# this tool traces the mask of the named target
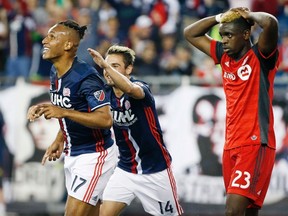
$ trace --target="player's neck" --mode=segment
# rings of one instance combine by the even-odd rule
[[[120,88],[114,87],[113,88],[114,94],[115,94],[117,98],[121,98],[124,93],[124,92],[119,89]]]
[[[56,68],[57,74],[58,77],[62,77],[66,72],[68,72],[72,65],[74,60],[74,58],[68,58],[70,59],[60,60],[58,61],[53,63],[54,67]]]

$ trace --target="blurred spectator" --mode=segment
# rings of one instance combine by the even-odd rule
[[[237,1],[233,0],[229,0],[229,2],[230,8],[241,7],[245,7],[250,9],[251,11],[252,0]]]
[[[101,3],[99,9],[99,17],[101,24],[102,24],[104,25],[100,28],[105,28],[105,25],[109,18],[112,17],[116,17],[117,15],[117,11],[106,1],[101,1]]]
[[[203,14],[200,15],[204,16],[202,15],[207,16],[215,15],[221,13],[229,9],[229,1],[227,0],[203,0]]]
[[[7,54],[6,56],[8,45],[8,26],[7,13],[4,7],[0,4],[0,60],[0,77],[3,77],[4,75],[6,61],[7,59]],[[1,80],[0,82],[1,84]]]
[[[104,56],[109,47],[114,44],[125,44],[124,39],[124,38],[119,32],[119,22],[117,18],[112,16],[108,18],[107,23],[106,25],[103,25],[100,23],[100,25],[99,25],[101,28],[98,28],[97,32],[98,40],[96,47],[96,50],[103,56]],[[93,64],[100,73],[101,73],[103,72],[102,68],[97,65],[96,66],[94,62]],[[104,26],[106,27],[104,28],[102,28]]]
[[[192,63],[191,56],[192,48],[191,50],[189,46],[182,44],[178,44],[175,51],[176,63],[177,63],[175,69],[173,70],[175,70],[177,74],[182,75],[193,76],[194,74],[195,65]]]
[[[181,7],[182,14],[185,16],[191,16],[195,18],[202,18],[206,16],[215,15],[219,13],[221,13],[227,10],[231,7],[231,3],[237,5],[241,6],[241,7],[246,5],[247,3],[251,1],[251,0],[240,1],[230,0],[182,0]]]
[[[218,85],[222,83],[222,73],[220,67],[214,64],[214,61],[209,56],[205,56],[203,60],[196,68],[195,71],[195,76],[197,77],[205,83],[205,79],[209,83]]]
[[[284,34],[288,29],[288,0],[278,0],[279,5],[278,6],[278,14],[277,19],[278,17],[279,27],[280,35]]]
[[[120,33],[119,35],[119,23],[117,18],[115,17],[110,17],[107,21],[107,25],[105,29],[100,29],[102,30],[98,31],[99,36],[99,40],[100,42],[105,40],[110,42],[112,44],[118,44],[123,42],[124,38]]]
[[[156,46],[154,41],[148,40],[145,44],[142,51],[135,60],[135,65],[134,63],[135,71],[135,75],[145,76],[146,75],[158,75],[159,73],[159,67],[157,59],[157,53]]]
[[[72,8],[72,2],[69,0],[62,1],[54,0],[46,0],[45,7],[45,8],[49,15],[52,23],[56,23],[67,19],[70,12]]]
[[[168,34],[162,36],[161,47],[161,51],[159,60],[160,72],[161,74],[166,75],[170,75],[174,74],[175,71],[173,69],[175,68],[176,60],[175,53],[176,43],[176,39],[174,34]]]
[[[288,76],[288,29],[287,32],[283,33],[279,46],[279,65],[277,74],[281,74],[286,73]]]
[[[36,25],[35,21],[29,12],[26,1],[22,0],[15,0],[13,3],[13,9],[9,12],[8,16],[9,30],[9,38],[10,42],[9,47],[9,56],[7,60],[6,69],[6,74],[8,78],[8,84],[15,84],[15,79],[20,76],[27,78],[29,77],[29,73],[31,61],[32,51],[32,32],[35,31]]]
[[[269,0],[269,4],[267,1],[268,0],[252,0],[251,9],[251,10],[256,12],[260,11],[269,13],[277,17],[278,13],[278,0]]]
[[[43,39],[46,35],[52,23],[51,18],[44,6],[46,6],[41,4],[40,3],[40,2],[36,0],[31,0],[28,5],[29,11],[31,14],[36,23],[36,30],[31,33],[32,35],[33,46],[32,51],[31,65],[29,74],[29,78],[33,80],[44,80],[49,78],[50,69],[52,65],[51,63],[42,59],[42,48],[43,50],[42,41]]]
[[[198,11],[197,11],[200,5],[201,1],[202,0],[180,0],[180,15],[182,15],[182,17],[186,17],[187,16],[191,17],[198,18]]]
[[[180,11],[180,5],[178,1],[176,0],[155,0],[151,2],[151,7],[149,12],[149,16],[150,16],[154,24],[155,25],[159,27],[161,33],[164,34],[169,34],[176,33],[178,29],[177,29],[180,19],[179,15]]]
[[[119,23],[120,28],[119,29],[119,34],[126,38],[128,37],[128,32],[130,27],[134,24],[137,17],[141,15],[141,9],[140,4],[136,4],[140,2],[136,0],[118,0],[120,1],[114,0],[107,0],[107,1],[117,12],[117,16]]]
[[[89,48],[96,48],[97,43],[99,39],[97,33],[97,28],[98,20],[97,12],[89,8],[81,8],[78,12],[77,16],[73,19],[78,22],[80,26],[87,26],[87,29],[85,34],[83,38],[80,42],[77,53],[77,55],[81,56],[82,61],[83,60],[91,65],[95,65],[95,64],[93,60],[87,50]]]
[[[157,44],[159,44],[160,39],[159,37],[158,28],[154,25],[150,17],[146,15],[140,15],[136,20],[135,24],[130,27],[129,32],[129,46],[135,51],[136,55],[141,55],[146,45],[147,41],[153,40]],[[158,52],[158,47],[156,47],[156,48]]]

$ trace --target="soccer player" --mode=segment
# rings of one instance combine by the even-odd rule
[[[108,84],[107,93],[110,101],[113,114],[113,128],[115,133],[116,143],[118,147],[120,155],[118,164],[104,191],[103,198],[104,201],[100,208],[101,216],[116,216],[137,197],[141,202],[146,212],[152,215],[181,215],[183,211],[179,203],[176,188],[176,184],[171,167],[171,157],[163,141],[162,131],[159,122],[155,107],[155,102],[152,94],[147,84],[130,76],[133,70],[133,66],[135,59],[135,52],[129,48],[124,46],[113,45],[107,51],[105,60],[98,52],[92,49],[88,49],[93,59],[104,71],[104,76]]]
[[[223,86],[226,97],[226,136],[223,155],[223,174],[225,186],[227,194],[226,203],[226,215],[232,216],[254,215],[258,215],[258,211],[262,206],[269,184],[275,158],[275,138],[273,126],[273,118],[272,103],[274,79],[278,63],[278,52],[277,48],[278,36],[278,20],[273,16],[264,12],[252,12],[246,8],[233,8],[224,13],[214,16],[207,17],[189,25],[184,30],[184,35],[188,42],[214,59],[216,64],[221,64],[222,70]],[[219,31],[222,41],[215,41],[206,34],[212,27],[220,22]],[[255,44],[251,44],[251,26],[255,23],[259,24],[261,31]]]
[[[65,216],[73,216],[77,215],[86,216],[94,216],[99,214],[100,199],[107,182],[111,175],[116,165],[117,159],[117,151],[114,147],[110,129],[112,125],[112,118],[109,99],[104,90],[104,82],[100,75],[93,67],[79,59],[76,55],[77,48],[86,31],[86,26],[80,26],[75,22],[71,20],[58,23],[49,29],[48,34],[43,40],[43,59],[51,61],[53,64],[50,74],[50,86],[51,104],[42,104],[33,106],[29,108],[27,116],[30,121],[34,120],[42,115],[47,119],[55,118],[59,119],[60,129],[55,140],[48,148],[43,158],[42,163],[44,164],[46,160],[55,160],[60,157],[61,152],[64,151],[65,155],[64,164],[66,187],[68,194],[65,211]]]

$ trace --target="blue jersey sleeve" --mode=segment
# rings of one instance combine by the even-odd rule
[[[134,83],[140,86],[144,90],[145,96],[143,100],[145,100],[145,102],[148,106],[149,105],[156,103],[154,102],[154,98],[148,84],[142,81],[136,80],[138,81],[134,81]]]
[[[82,82],[79,92],[81,93],[79,94],[85,95],[89,107],[91,111],[92,111],[106,105],[110,105],[109,99],[106,92],[104,88],[104,83],[102,79],[98,76],[93,74],[89,76]]]

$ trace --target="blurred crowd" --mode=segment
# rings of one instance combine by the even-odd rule
[[[104,55],[108,47],[115,43],[128,46],[136,51],[137,57],[135,64],[135,75],[143,76],[148,75],[184,75],[221,80],[219,68],[215,66],[211,59],[195,50],[185,42],[182,32],[184,27],[202,17],[213,15],[226,11],[231,7],[244,6],[249,8],[253,11],[266,11],[276,16],[280,24],[280,36],[279,45],[281,52],[281,64],[279,68],[281,72],[288,72],[288,0],[244,0],[240,1],[234,0],[0,0],[0,73],[1,87],[4,82],[14,85],[16,78],[21,76],[29,80],[44,80],[48,78],[51,64],[41,58],[42,40],[51,26],[57,22],[68,19],[73,19],[81,25],[88,25],[88,30],[79,47],[78,55],[86,62],[94,64],[87,51],[88,47],[94,48]],[[215,26],[215,32],[210,32],[212,37],[219,37]],[[257,35],[257,26],[253,30]]]

